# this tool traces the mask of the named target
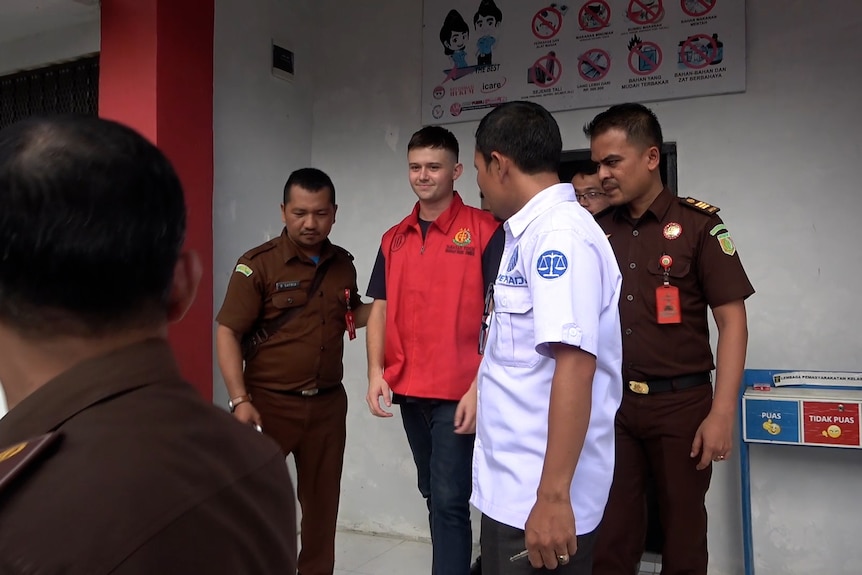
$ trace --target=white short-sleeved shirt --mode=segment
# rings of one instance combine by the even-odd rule
[[[474,454],[472,504],[492,519],[522,530],[536,499],[547,444],[550,392],[555,366],[549,343],[562,343],[578,347],[597,357],[597,366],[593,382],[590,422],[571,487],[571,498],[578,535],[593,531],[601,520],[611,484],[614,465],[614,419],[622,397],[621,364],[622,353],[618,303],[622,276],[607,238],[588,211],[578,204],[571,184],[557,184],[540,192],[505,223],[506,243],[494,289],[494,308],[485,353],[479,372],[477,430]]]

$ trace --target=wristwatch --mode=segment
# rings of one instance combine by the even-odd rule
[[[250,394],[244,394],[229,400],[228,405],[230,412],[233,413],[238,405],[247,402],[251,402],[252,398]]]

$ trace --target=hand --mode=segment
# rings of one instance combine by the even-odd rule
[[[454,421],[456,434],[474,434],[476,430],[477,396],[477,390],[475,379],[469,390],[462,397],[456,408],[455,417]]]
[[[577,542],[574,517],[569,497],[557,500],[544,499],[540,496],[530,513],[525,526],[525,543],[531,565],[536,569],[544,567],[551,570],[556,569],[559,564],[566,565],[577,550]]]
[[[705,469],[714,461],[724,461],[731,454],[734,417],[734,413],[720,413],[710,412],[697,429],[692,445],[691,457],[696,458],[700,454],[700,459],[696,467],[697,471]]]
[[[250,401],[245,401],[237,405],[232,415],[240,422],[245,424],[262,426],[262,420],[259,413]]]
[[[380,404],[381,396],[386,407],[391,407],[391,392],[387,383],[383,378],[382,374],[369,377],[368,391],[366,397],[366,401],[372,414],[378,417],[393,417],[392,413],[383,409]]]

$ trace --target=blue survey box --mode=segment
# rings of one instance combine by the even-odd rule
[[[745,395],[743,401],[745,415],[744,439],[748,441],[790,443],[800,443],[801,439],[800,428],[800,402],[796,400],[764,399],[756,399]]]

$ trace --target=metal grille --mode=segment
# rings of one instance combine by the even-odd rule
[[[67,113],[87,115],[98,115],[99,58],[98,54],[73,61],[17,73],[0,77],[0,129],[21,119],[36,115]]]

